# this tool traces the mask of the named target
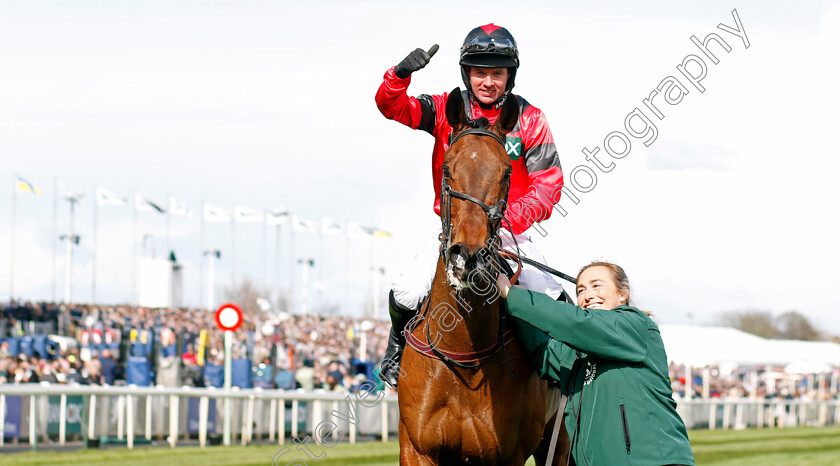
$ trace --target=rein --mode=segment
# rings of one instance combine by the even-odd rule
[[[437,358],[447,363],[463,369],[477,369],[490,361],[495,354],[514,338],[513,329],[506,329],[504,315],[499,319],[498,340],[491,346],[475,352],[458,352],[439,349],[432,341],[428,321],[425,328],[426,344],[414,336],[413,332],[421,320],[426,320],[431,306],[431,295],[426,301],[421,317],[405,329],[406,342],[419,353],[431,358]],[[508,195],[511,172],[510,167],[505,173],[501,184],[507,185],[504,199],[499,200],[495,205],[489,206],[474,196],[452,189],[448,183],[449,169],[444,165],[441,180],[441,219],[442,225],[440,254],[445,268],[449,266],[449,251],[452,234],[451,209],[452,197],[477,204],[487,216],[490,233],[488,240],[488,249],[494,250],[498,242],[499,229],[504,218]],[[505,143],[502,137],[484,128],[479,127],[465,130],[451,137],[450,147],[462,137],[468,135],[487,136],[491,137],[504,147]],[[507,254],[505,257],[512,258],[520,265],[513,279],[515,283],[521,271],[521,261]],[[501,253],[497,252],[497,260],[502,262]]]

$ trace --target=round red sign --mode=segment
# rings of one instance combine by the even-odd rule
[[[215,319],[218,327],[223,330],[228,331],[235,331],[243,324],[243,317],[241,309],[237,306],[231,303],[226,303],[219,307],[215,314]]]

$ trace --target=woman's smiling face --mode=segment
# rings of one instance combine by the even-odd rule
[[[615,282],[609,269],[603,266],[593,266],[584,270],[578,278],[576,291],[579,306],[586,309],[596,309],[611,310],[623,304],[627,304],[629,293],[625,290],[620,289]]]

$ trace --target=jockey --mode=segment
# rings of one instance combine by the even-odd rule
[[[519,57],[516,42],[508,30],[492,23],[473,29],[466,37],[460,51],[461,77],[467,89],[461,92],[467,118],[474,120],[484,117],[492,124],[497,118],[506,99],[516,98],[520,108],[519,122],[506,137],[506,150],[511,159],[512,167],[509,201],[505,215],[511,231],[502,231],[500,235],[504,247],[515,251],[514,238],[520,253],[543,263],[543,256],[523,233],[534,223],[548,219],[553,205],[559,200],[563,183],[563,175],[551,130],[543,113],[520,96],[511,93],[519,65]],[[440,216],[440,193],[443,161],[452,130],[446,119],[445,110],[448,93],[412,97],[407,94],[411,73],[425,67],[439,47],[435,45],[427,52],[418,48],[397,65],[387,71],[375,97],[378,108],[384,116],[410,127],[428,132],[435,138],[432,160],[432,173],[435,192],[434,211]],[[436,240],[428,244],[395,280],[389,298],[389,308],[392,324],[388,345],[379,376],[393,387],[397,386],[401,356],[405,343],[403,328],[419,309],[430,291],[439,255],[440,242]],[[562,294],[562,287],[553,277],[531,266],[523,266],[519,282],[529,289],[542,292],[556,299]]]

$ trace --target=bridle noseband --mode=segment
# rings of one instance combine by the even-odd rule
[[[454,190],[448,185],[449,170],[447,166],[443,164],[441,180],[441,221],[442,225],[441,242],[441,254],[445,265],[448,265],[452,226],[451,219],[451,201],[453,197],[459,199],[472,202],[480,206],[487,216],[489,224],[490,235],[487,246],[492,249],[496,244],[501,224],[504,219],[504,215],[507,205],[511,168],[506,169],[501,185],[508,184],[508,189],[504,189],[505,195],[504,199],[498,201],[495,205],[489,206],[480,200],[468,194]],[[450,143],[450,148],[460,138],[468,134],[492,137],[504,147],[505,142],[499,135],[483,128],[470,128],[453,136]]]

